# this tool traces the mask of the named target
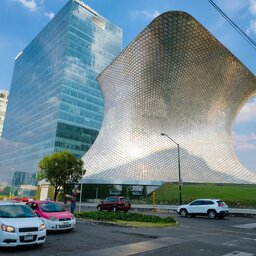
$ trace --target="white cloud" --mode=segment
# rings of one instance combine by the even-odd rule
[[[52,12],[45,12],[45,17],[46,15],[49,19],[50,20],[56,15]]]
[[[256,34],[256,20],[252,20],[250,21],[250,25],[247,29],[246,32],[248,35],[252,34]]]
[[[247,10],[246,14],[243,18],[251,16],[251,15],[248,14],[251,13],[252,15],[256,15],[256,0],[243,1],[239,1],[229,0],[221,1],[219,0],[218,6],[219,5],[224,11],[224,12],[228,14],[228,16],[232,16],[235,20],[236,22],[238,15],[241,17],[243,9],[245,11]],[[256,20],[255,18],[250,20],[250,24],[248,28],[247,27],[246,32],[248,35],[252,34],[256,34]]]
[[[25,8],[27,8],[32,11],[36,11],[38,6],[37,5],[36,0],[17,0],[18,2],[22,4]]]
[[[250,24],[246,31],[247,34],[249,35],[256,34],[256,19],[251,19]],[[256,15],[256,0],[250,0],[249,6],[249,10],[251,14]]]
[[[136,19],[140,17],[145,17],[149,19],[153,19],[160,15],[160,14],[161,13],[156,10],[152,12],[151,12],[144,10],[138,10],[134,11],[131,15],[133,19]]]
[[[151,13],[147,11],[141,11],[141,14],[151,19],[153,19],[160,15],[161,14],[157,11],[155,11]]]
[[[256,14],[256,0],[250,0],[250,4],[249,9],[252,14]]]
[[[233,141],[234,147],[238,150],[256,150],[256,133],[252,133],[243,135],[233,132]]]
[[[236,119],[236,122],[251,122],[256,121],[256,100],[254,100],[250,102],[246,103],[239,113]]]
[[[214,22],[215,23],[210,26],[212,27],[209,27],[209,31],[217,31],[217,32],[223,28],[223,26],[227,25],[226,24],[225,19],[221,18],[219,18]]]
[[[23,5],[23,7],[24,7],[31,11],[36,12],[36,11],[40,13],[40,14],[45,16],[50,20],[56,15],[53,12],[49,11],[47,11],[44,5],[44,0],[11,0],[17,2]]]
[[[218,3],[217,3],[219,7],[222,7],[220,8],[225,10],[224,11],[232,15],[234,15],[236,14],[245,8],[249,7],[248,6],[248,2],[246,1],[229,0],[221,1],[223,0],[217,2],[220,2]]]

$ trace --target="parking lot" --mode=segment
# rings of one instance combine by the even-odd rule
[[[188,218],[182,218],[174,213],[173,214],[179,223],[176,227],[160,228],[134,228],[110,225],[93,221],[77,220],[77,227],[71,232],[67,232],[49,233],[45,244],[40,248],[21,247],[12,249],[10,248],[0,250],[0,255],[15,255],[24,256],[45,255],[50,256],[67,255],[78,256],[82,255],[89,256],[106,256],[110,255],[114,256],[139,255],[148,256],[159,255],[163,256],[176,255],[212,255],[230,256],[234,255],[243,256],[249,256],[256,255],[256,219],[250,218],[232,217],[228,217],[223,220],[216,219],[212,221],[206,217]]]

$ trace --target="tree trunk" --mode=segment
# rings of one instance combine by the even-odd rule
[[[59,190],[57,186],[55,187],[54,196],[54,200],[55,202],[59,191]]]
[[[63,188],[64,196],[64,204],[67,204],[67,197],[66,196],[68,192],[66,187],[64,184]]]

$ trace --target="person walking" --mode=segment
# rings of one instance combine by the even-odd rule
[[[71,205],[71,213],[74,213],[76,206],[76,197],[77,195],[75,189],[72,190]]]
[[[69,199],[70,199],[71,203],[71,213],[74,213],[76,206],[76,195],[77,197],[76,191],[74,188],[72,191],[72,195],[67,195],[66,193],[65,197]]]

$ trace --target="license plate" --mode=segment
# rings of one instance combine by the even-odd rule
[[[67,228],[71,227],[71,224],[66,224],[68,225],[59,225],[59,228]]]
[[[33,240],[34,236],[33,238],[33,235],[27,235],[29,236],[24,236],[24,241],[28,241]]]

